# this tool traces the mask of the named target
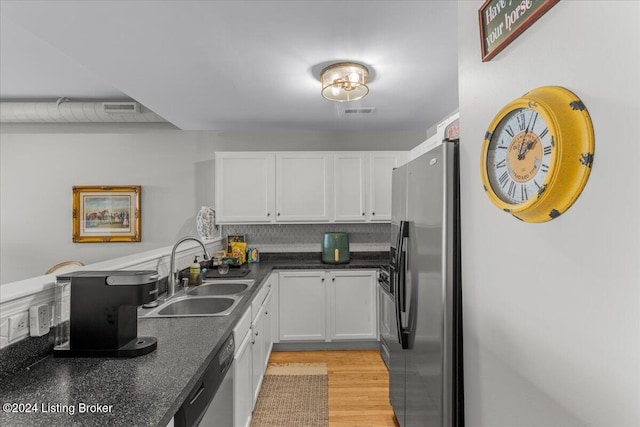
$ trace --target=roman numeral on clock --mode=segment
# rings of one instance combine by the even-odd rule
[[[508,195],[512,198],[516,197],[515,196],[515,191],[516,187],[515,182],[511,181],[510,184],[508,192]]]
[[[495,164],[496,169],[497,168],[501,168],[506,166],[506,159],[504,159],[499,162]]]
[[[544,146],[543,153],[545,155],[550,155],[552,150],[552,147],[550,146],[546,146],[545,148]]]
[[[527,190],[525,184],[521,185],[521,200],[527,200],[528,198]]]
[[[513,139],[514,133],[514,132],[510,125],[504,130],[511,136],[509,137],[512,137]]]
[[[548,131],[548,128],[546,128],[539,134],[539,138],[541,139],[543,138],[547,135]]]
[[[499,183],[501,186],[502,187],[504,187],[507,181],[508,175],[509,174],[505,171],[498,179]]]
[[[521,131],[525,130],[525,116],[522,112],[517,115],[517,119],[519,130]]]

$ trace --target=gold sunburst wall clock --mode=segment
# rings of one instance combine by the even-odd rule
[[[589,177],[594,157],[594,133],[591,118],[583,102],[572,92],[560,86],[544,86],[530,91],[509,103],[499,111],[489,126],[482,145],[481,162],[482,181],[487,195],[495,206],[521,220],[538,223],[552,220],[565,212],[580,195]]]

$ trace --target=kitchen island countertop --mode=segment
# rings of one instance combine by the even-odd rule
[[[4,378],[0,387],[0,402],[4,405],[0,416],[0,425],[13,426],[98,426],[107,425],[166,426],[178,410],[240,318],[249,306],[252,299],[262,286],[271,271],[285,269],[372,269],[388,263],[388,254],[379,252],[369,253],[353,253],[349,264],[323,264],[318,253],[261,254],[261,262],[250,266],[251,270],[245,278],[256,281],[230,315],[222,317],[142,318],[138,320],[138,336],[155,336],[158,341],[157,351],[135,358],[56,358],[49,356],[26,369]]]

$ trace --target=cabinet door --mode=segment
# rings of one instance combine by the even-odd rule
[[[366,156],[362,153],[348,153],[334,153],[334,194],[335,220],[338,222],[342,221],[349,222],[363,222],[367,219],[366,210]]]
[[[280,342],[287,341],[324,341],[326,337],[325,321],[326,317],[326,300],[325,275],[324,271],[286,271],[279,273],[279,332]]]
[[[389,326],[391,321],[394,321],[393,316],[396,314],[390,312],[390,305],[387,304],[387,300],[391,297],[380,287],[378,287],[378,315],[379,323],[378,321],[379,333],[380,337],[389,337],[391,333]]]
[[[252,389],[253,393],[252,400],[252,404],[255,405],[258,395],[264,374],[264,342],[265,338],[264,327],[264,313],[261,309],[253,322],[251,332],[253,336],[252,345]]]
[[[290,153],[276,153],[276,198],[277,212],[276,221],[281,222],[295,221],[302,222],[329,221],[332,217],[332,209],[330,197],[333,171],[330,154],[294,152]]]
[[[252,350],[252,336],[250,330],[240,345],[234,357],[234,379],[233,377],[234,385],[234,427],[249,427],[253,408],[252,362],[251,358]]]
[[[370,153],[369,162],[370,177],[369,182],[369,219],[372,221],[391,221],[391,190],[392,186],[391,179],[393,169],[400,165],[401,158],[401,154],[397,152],[376,152]]]
[[[262,309],[264,313],[263,322],[264,326],[263,327],[263,345],[264,343],[263,352],[263,371],[266,369],[273,345],[272,334],[272,317],[273,317],[271,300],[272,302],[272,293],[270,293],[265,300]]]
[[[330,281],[329,285],[330,293],[330,318],[331,340],[377,339],[377,319],[376,278],[375,271],[358,271],[334,270],[329,273]]]
[[[271,337],[272,344],[279,342],[279,277],[279,271],[273,271],[270,276],[269,279],[272,285],[271,292],[271,298],[270,302],[271,308],[270,312],[271,322],[271,328],[272,332]]]
[[[217,153],[215,164],[215,197],[216,219],[217,223],[258,223],[273,222],[275,215],[275,155],[271,153]]]

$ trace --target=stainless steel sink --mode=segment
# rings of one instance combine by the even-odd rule
[[[185,317],[218,316],[225,316],[231,313],[241,298],[240,296],[227,296],[223,297],[203,296],[194,296],[186,295],[169,300],[161,305],[150,310],[141,308],[138,312],[138,317],[150,318],[165,317]]]
[[[222,280],[210,280],[206,281],[201,285],[191,289],[188,291],[188,295],[201,296],[210,296],[233,295],[241,294],[251,287],[254,284],[254,280],[230,280],[224,279]]]
[[[146,318],[173,317],[225,316],[232,312],[235,307],[242,298],[247,289],[254,285],[255,280],[243,279],[236,280],[230,279],[205,280],[202,285],[189,289],[186,293],[172,298],[152,309],[139,308],[138,317]]]

